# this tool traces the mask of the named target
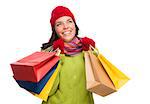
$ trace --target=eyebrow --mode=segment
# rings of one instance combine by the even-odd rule
[[[55,23],[57,24],[61,23],[63,22],[59,21],[57,22]]]
[[[67,21],[72,20],[70,17]]]
[[[57,24],[62,23],[62,21],[58,21],[58,22],[55,23]],[[69,19],[66,20],[69,21],[71,21],[69,20],[73,21],[70,17]]]

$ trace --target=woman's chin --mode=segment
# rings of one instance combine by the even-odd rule
[[[68,39],[62,39],[66,42],[70,42],[73,38],[70,38]]]
[[[73,40],[74,37],[70,37],[62,39],[66,42],[71,42],[69,41]]]

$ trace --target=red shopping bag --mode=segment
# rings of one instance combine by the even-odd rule
[[[28,56],[23,58],[24,59],[18,60],[18,61],[11,64],[11,66],[14,76],[15,79],[18,80],[28,81],[35,82],[39,82],[45,75],[59,60],[60,59],[59,56],[55,56],[56,52],[36,52]]]

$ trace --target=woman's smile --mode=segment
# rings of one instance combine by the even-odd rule
[[[61,34],[65,35],[70,35],[71,33],[71,31],[66,31]]]

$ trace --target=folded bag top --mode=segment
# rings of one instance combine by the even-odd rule
[[[32,54],[21,59],[14,63],[20,64],[21,66],[21,64],[26,65],[40,65],[36,63],[43,63],[53,58],[56,53],[54,52],[49,53],[47,52],[36,52]]]
[[[17,61],[17,62],[12,63],[11,65],[14,76],[15,79],[18,80],[28,81],[35,82],[39,82],[50,69],[58,62],[60,58],[59,57],[59,56],[54,55],[57,53],[55,52],[34,52],[34,53]]]

